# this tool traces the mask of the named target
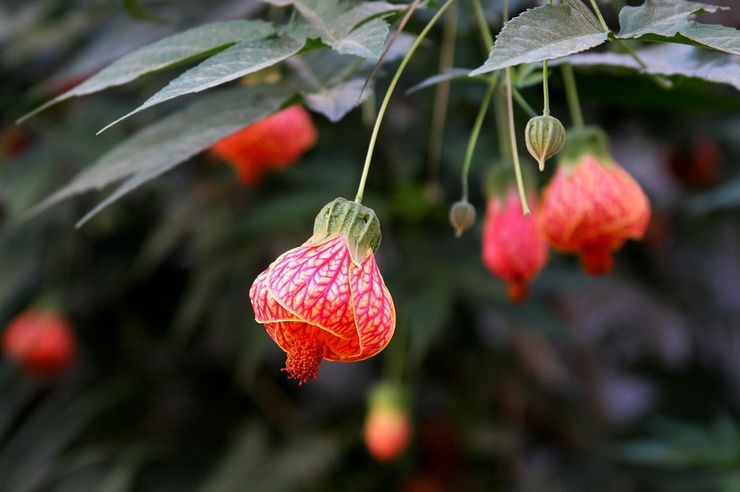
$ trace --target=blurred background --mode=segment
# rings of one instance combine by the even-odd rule
[[[554,254],[524,304],[509,304],[504,284],[483,267],[480,250],[485,174],[499,159],[493,113],[486,119],[473,163],[470,200],[479,211],[478,225],[456,240],[448,222],[448,207],[459,198],[459,175],[467,140],[486,86],[469,80],[452,83],[444,128],[434,121],[435,87],[405,95],[405,90],[438,72],[445,27],[436,27],[405,73],[382,128],[365,201],[380,217],[384,239],[376,256],[398,311],[397,333],[383,354],[358,364],[323,363],[319,379],[301,387],[284,377],[284,354],[255,321],[247,294],[253,280],[278,254],[307,240],[319,208],[337,196],[352,198],[371,130],[361,107],[336,124],[315,113],[319,144],[294,166],[267,174],[254,186],[241,185],[231,168],[205,153],[136,191],[79,229],[74,223],[102,198],[98,191],[77,197],[26,221],[23,213],[131,133],[181,103],[138,115],[96,137],[95,132],[154,93],[169,78],[158,75],[100,94],[70,100],[17,127],[15,119],[137,47],[177,31],[214,20],[272,15],[262,3],[246,0],[120,2],[112,0],[7,0],[0,2],[0,328],[27,309],[50,305],[67,318],[78,347],[71,368],[53,376],[33,375],[5,356],[0,361],[0,491],[314,491],[483,491],[740,491],[740,165],[740,95],[731,87],[678,78],[669,93],[636,73],[578,68],[576,72],[587,122],[600,125],[610,134],[613,156],[641,183],[651,199],[653,215],[646,239],[621,249],[611,275],[593,279],[582,272],[575,258]],[[377,382],[398,376],[408,396],[411,431],[407,450],[389,463],[370,456],[361,439],[370,391]],[[458,4],[454,67],[477,67],[486,56],[465,1]],[[561,79],[556,73],[550,82],[553,113],[568,123]],[[541,104],[541,88],[536,82],[522,94],[537,109]],[[500,2],[485,2],[492,26],[500,26]],[[707,19],[740,27],[737,10]],[[407,29],[417,33],[430,14],[420,11]],[[388,69],[377,74],[378,95],[388,86]],[[520,137],[528,115],[516,113]]]

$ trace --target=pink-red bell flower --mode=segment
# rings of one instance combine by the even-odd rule
[[[482,245],[482,256],[484,264],[490,272],[508,283],[508,298],[513,302],[521,302],[527,297],[531,280],[538,275],[547,262],[548,256],[548,245],[538,226],[536,219],[533,215],[524,216],[521,203],[515,189],[510,188],[503,197],[492,195],[489,199],[484,223]]]
[[[349,362],[358,361],[374,356],[386,346],[392,337],[395,325],[395,311],[392,299],[378,268],[372,250],[367,251],[359,262],[352,258],[346,236],[340,234],[324,241],[308,242],[281,255],[256,279],[249,293],[257,322],[263,324],[271,338],[288,354],[285,369],[291,378],[303,383],[317,377],[321,360]]]

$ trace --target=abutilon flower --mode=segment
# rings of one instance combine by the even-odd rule
[[[301,105],[294,105],[256,122],[214,144],[211,148],[212,153],[232,164],[242,182],[246,184],[254,184],[260,179],[265,171],[271,168],[282,168],[294,163],[317,143],[317,131],[308,112]]]
[[[543,193],[539,211],[539,222],[546,237],[553,247],[564,252],[579,254],[583,268],[590,274],[597,275],[609,272],[613,264],[612,254],[629,239],[639,240],[644,236],[650,217],[650,205],[648,199],[640,186],[627,171],[612,159],[607,150],[606,136],[600,130],[588,128],[570,132],[566,146],[561,153],[556,172]]]
[[[55,312],[36,309],[30,309],[25,311],[12,320],[2,337],[2,348],[6,356],[22,365],[28,372],[39,375],[53,375],[61,373],[68,369],[74,361],[77,349],[77,343],[72,331],[66,319]]]
[[[521,302],[527,297],[531,280],[538,275],[547,262],[548,256],[548,245],[538,226],[534,215],[524,216],[521,202],[515,189],[510,187],[503,196],[491,195],[488,202],[483,232],[482,249],[483,261],[488,270],[508,283],[508,297],[513,302]]]
[[[338,198],[325,206],[317,216],[312,237],[301,246],[290,250],[279,257],[257,278],[249,291],[256,321],[264,325],[269,335],[287,354],[286,367],[289,377],[302,383],[316,378],[321,360],[349,362],[364,360],[377,354],[388,344],[394,331],[396,315],[392,299],[375,261],[374,252],[381,239],[379,221],[372,210],[357,203]]]
[[[386,382],[378,385],[371,392],[366,420],[363,435],[365,444],[372,456],[379,461],[385,462],[392,461],[404,452],[409,442],[411,429],[405,396],[402,389],[393,383]]]

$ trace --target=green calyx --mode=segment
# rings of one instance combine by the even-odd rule
[[[608,138],[605,132],[598,127],[588,126],[589,127],[575,128],[568,130],[564,145],[558,156],[558,165],[568,168],[576,165],[584,155],[592,155],[603,162],[611,162],[611,157],[609,153]]]
[[[514,175],[511,171],[510,164],[506,163],[497,163],[491,167],[486,177],[484,184],[485,197],[505,200],[509,191],[516,188],[516,183]],[[532,170],[531,161],[528,161],[526,166],[522,166],[522,175],[524,187],[528,193],[536,191],[537,178]]]
[[[406,389],[400,385],[391,381],[383,381],[372,387],[369,397],[368,406],[371,410],[380,408],[387,409],[392,409],[402,411],[408,407],[408,395]]]
[[[566,130],[560,121],[555,117],[548,115],[542,115],[531,118],[528,122],[525,129],[525,140],[526,146],[530,154],[538,163],[540,171],[544,171],[545,161],[559,152],[563,147],[566,136]]]
[[[456,237],[460,237],[463,233],[465,231],[474,225],[476,220],[476,212],[475,207],[466,200],[462,199],[451,206],[449,214],[450,223],[455,231]]]
[[[315,221],[313,235],[309,241],[311,243],[321,243],[340,235],[345,236],[352,260],[359,265],[371,251],[374,252],[379,246],[381,239],[380,224],[375,212],[371,209],[355,202],[341,198],[337,198],[324,206],[317,216]]]

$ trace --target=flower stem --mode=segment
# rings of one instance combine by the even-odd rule
[[[443,146],[443,139],[451,85],[451,81],[447,81],[437,85],[435,92],[431,128],[428,145],[429,180],[436,183],[438,179]],[[444,21],[439,64],[439,73],[444,73],[453,66],[458,25],[457,5],[449,11]]]
[[[461,180],[462,186],[462,197],[463,201],[468,201],[468,176],[474,151],[486,113],[497,84],[497,77],[493,76],[490,80],[488,87],[481,105],[473,127],[466,151],[465,158],[462,170]]]
[[[473,0],[472,5],[473,5],[474,13],[477,22],[487,49],[489,52],[493,46],[494,42],[491,34],[486,17],[479,0]]]
[[[544,60],[543,65],[543,96],[544,102],[543,115],[548,116],[550,113],[549,97],[548,82],[548,60]]]
[[[514,167],[518,191],[524,215],[526,216],[530,215],[530,211],[526,199],[520,163],[518,153],[515,127],[514,123],[513,100],[512,93],[511,68],[507,66],[505,70],[506,77],[507,99],[508,121],[509,133]]]
[[[632,48],[628,46],[628,44],[621,40],[618,40],[620,47],[624,49],[629,56],[634,59],[642,71],[644,71],[648,68],[647,65]],[[657,85],[664,89],[670,89],[673,87],[673,83],[667,78],[663,76],[656,74],[648,74],[653,80]]]
[[[590,0],[591,5],[596,14],[597,17],[604,31],[608,33],[610,30],[604,19],[604,18],[595,0]]]
[[[544,60],[542,72],[543,76],[543,96],[544,102],[543,115],[548,116],[550,113],[549,97],[548,78],[548,60]],[[553,0],[547,0],[547,5],[551,5]]]
[[[391,97],[399,79],[409,61],[423,40],[439,19],[444,13],[456,0],[448,0],[439,9],[418,36],[403,59],[390,83],[378,113],[372,133],[357,193],[354,201],[359,204],[362,200],[365,186],[370,167],[375,146],[383,118]]]
[[[570,64],[562,64],[562,73],[565,86],[565,91],[573,126],[577,128],[582,128],[584,125],[584,121],[581,108],[576,83],[572,67]]]

